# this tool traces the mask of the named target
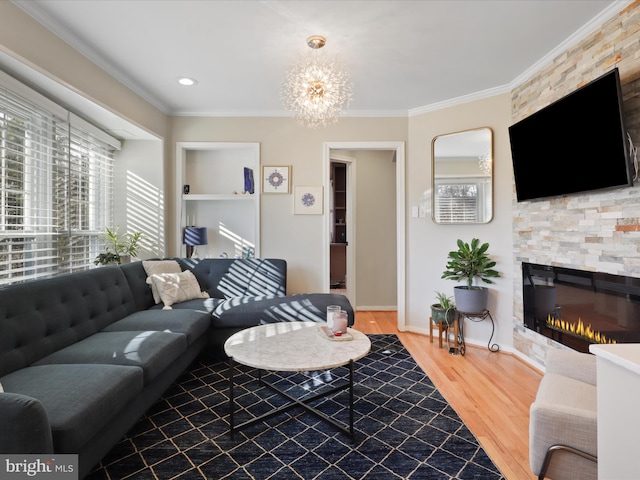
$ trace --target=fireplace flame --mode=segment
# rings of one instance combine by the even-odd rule
[[[585,326],[581,319],[579,318],[577,323],[572,323],[549,315],[547,319],[547,326],[554,329],[579,337],[592,343],[603,344],[613,344],[618,343],[614,340],[610,340],[603,334],[597,331],[593,330],[591,324]]]

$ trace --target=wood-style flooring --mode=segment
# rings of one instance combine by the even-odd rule
[[[407,349],[480,442],[487,453],[508,480],[532,480],[536,478],[530,471],[528,457],[528,440],[529,408],[535,397],[542,374],[512,354],[501,352],[491,352],[486,348],[467,345],[465,355],[452,355],[446,347],[439,348],[436,330],[432,344],[428,335],[398,331],[396,311],[357,311],[356,315],[355,328],[367,334],[396,334]]]

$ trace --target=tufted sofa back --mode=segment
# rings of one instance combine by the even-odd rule
[[[167,260],[176,260],[183,271],[190,270],[194,273],[202,290],[207,292],[212,298],[228,299],[233,297],[266,295],[273,296],[286,296],[287,264],[284,259],[236,259],[214,258],[197,259],[179,258],[171,258]],[[153,307],[154,303],[150,288],[146,283],[146,273],[141,262],[133,262],[121,266],[130,286],[138,311]]]
[[[46,356],[93,334],[136,310],[136,306],[126,278],[121,269],[115,266],[104,266],[96,269],[0,287],[0,376],[25,367]]]
[[[189,269],[193,272],[202,288],[208,292],[211,297],[225,299],[234,297],[267,295],[276,296],[286,296],[286,285],[287,265],[284,259],[264,259],[260,258],[240,259],[227,259],[223,258],[205,259],[192,259],[182,258],[177,260],[183,270]]]

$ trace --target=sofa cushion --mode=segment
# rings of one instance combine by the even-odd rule
[[[589,411],[595,413],[597,409],[597,404],[596,400],[597,396],[595,385],[577,380],[566,376],[547,372],[540,383],[536,397],[536,403],[552,405],[557,408],[574,409]]]
[[[24,368],[3,377],[2,381],[7,392],[17,393],[37,399],[44,407],[50,421],[55,452],[62,453],[75,453],[98,431],[108,423],[143,390],[143,373],[140,368],[114,365],[96,365],[78,364],[76,365],[44,365]]]
[[[286,295],[287,265],[286,261],[281,259],[262,259],[258,258],[244,259],[218,258],[201,259],[180,258],[176,259],[184,270],[192,270],[203,290],[208,292],[211,297],[220,298],[228,298],[247,295],[265,295],[282,296]]]
[[[148,276],[144,269],[141,260],[120,265],[120,268],[124,275],[127,281],[135,303],[136,311],[144,310],[154,307],[155,303],[150,286],[146,282]]]
[[[103,331],[107,332],[124,331],[146,331],[151,330],[178,333],[186,335],[188,344],[190,345],[207,332],[211,324],[211,316],[208,312],[188,309],[176,309],[171,311],[159,309],[153,309],[134,313],[108,326]]]
[[[146,260],[141,262],[147,275],[147,279],[146,283],[150,285],[155,304],[158,304],[162,302],[160,295],[154,282],[149,282],[149,277],[156,274],[171,273],[179,273],[183,271],[177,261],[173,260]]]
[[[118,266],[105,266],[96,269],[0,287],[0,376],[30,365],[55,351],[68,346],[101,330],[110,324],[137,310],[126,278]]]
[[[180,273],[172,273],[154,274],[148,277],[147,283],[154,285],[157,293],[164,305],[164,309],[171,309],[172,304],[183,302],[189,300],[209,297],[208,293],[201,291],[201,288],[196,278],[192,272],[188,270]]]
[[[297,294],[286,296],[249,296],[228,299],[220,303],[213,312],[214,316],[212,323],[213,327],[249,327],[261,324],[288,321],[303,321],[326,322],[326,306],[331,305],[338,305],[349,314],[348,325],[353,325],[354,321],[353,310],[346,296],[337,294]]]
[[[143,368],[145,385],[151,381],[187,349],[187,337],[183,334],[153,331],[119,331],[117,332],[100,332],[56,352],[38,361],[35,365],[56,364],[103,364],[137,366]]]
[[[172,309],[175,310],[183,309],[190,310],[195,310],[201,312],[206,312],[211,315],[215,309],[220,303],[224,301],[223,299],[215,298],[197,298],[199,299],[188,300],[183,302],[177,303],[172,305]],[[160,305],[152,307],[151,311],[152,310],[159,309],[163,308],[161,303]]]

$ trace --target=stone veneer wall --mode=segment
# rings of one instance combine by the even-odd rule
[[[514,274],[514,348],[533,361],[543,365],[547,348],[561,345],[524,327],[523,320],[522,279],[521,262],[537,263],[640,277],[640,184],[633,187],[543,200],[517,203],[513,195]],[[534,76],[512,91],[512,115],[514,123],[596,78],[617,66],[620,73],[624,102],[624,110],[626,126],[636,146],[640,143],[640,1],[635,1],[578,44],[561,54]],[[575,166],[576,175],[580,174],[579,166]]]

